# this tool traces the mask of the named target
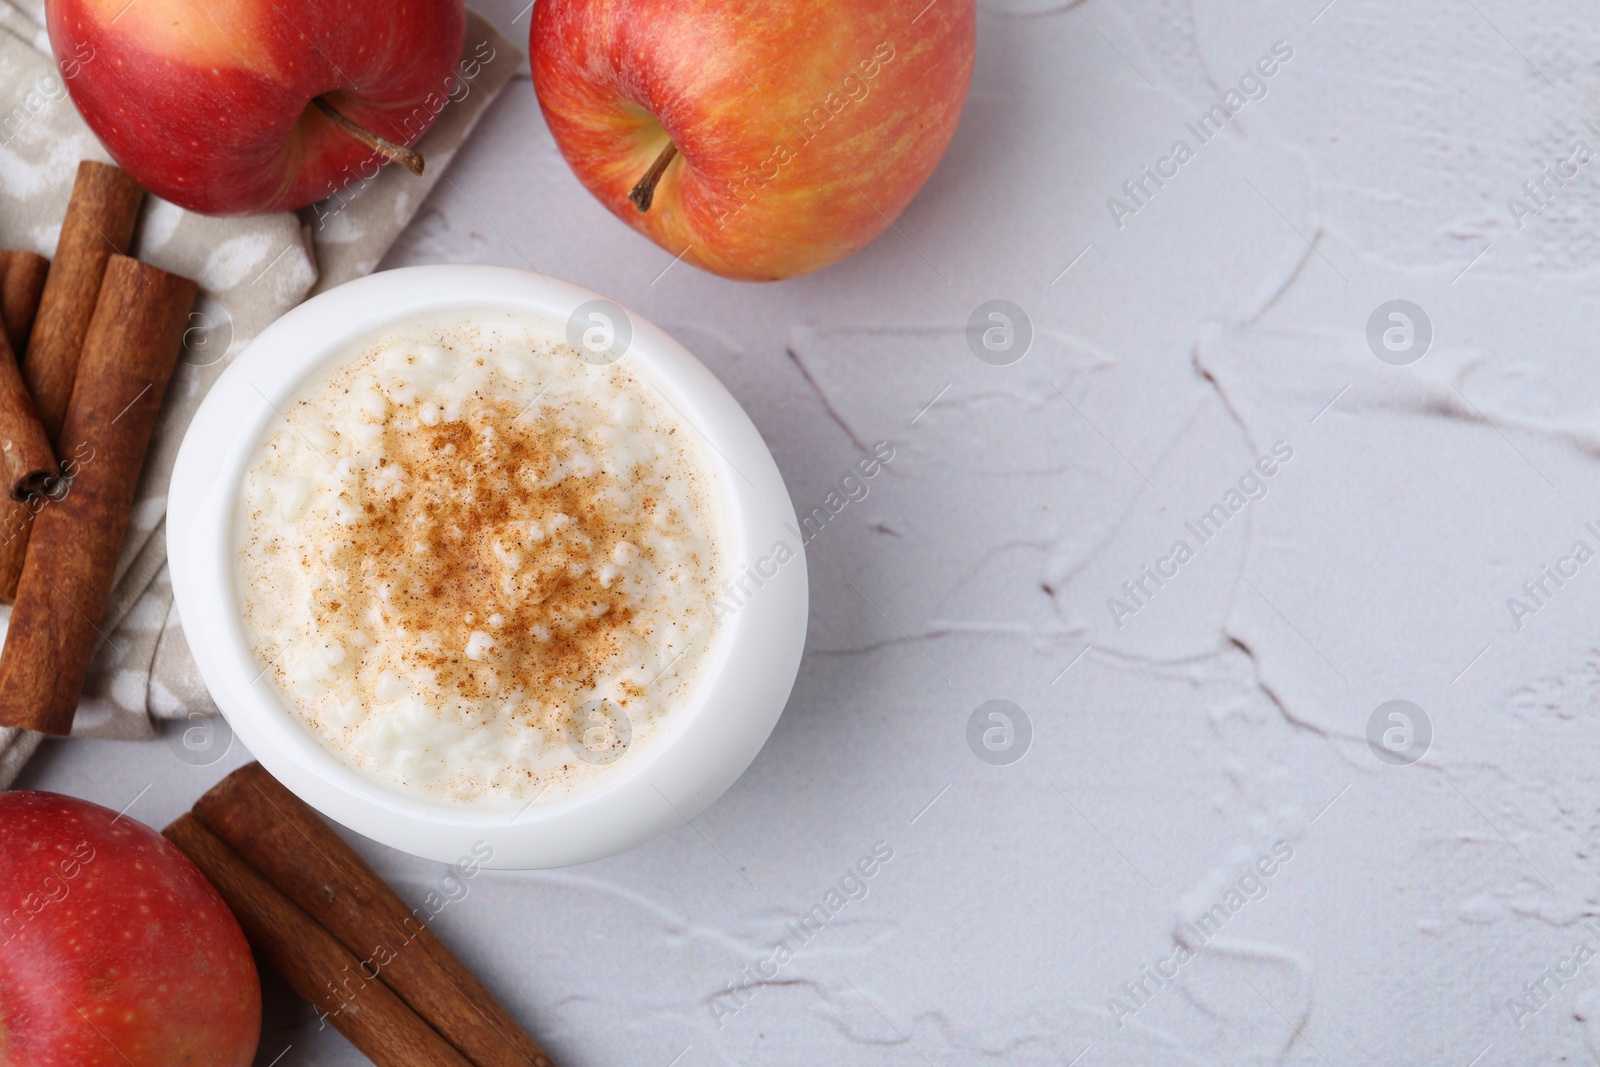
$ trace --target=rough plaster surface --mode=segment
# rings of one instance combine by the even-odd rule
[[[813,614],[806,659],[784,720],[748,774],[694,824],[618,858],[563,872],[480,875],[436,926],[565,1064],[1467,1064],[1586,1063],[1600,1059],[1600,963],[1566,965],[1579,942],[1600,951],[1599,911],[1600,558],[1516,619],[1506,603],[1600,528],[1600,372],[1594,370],[1600,157],[1526,214],[1506,202],[1584,141],[1600,148],[1600,19],[1570,0],[1384,3],[1379,0],[984,0],[974,93],[948,158],[892,232],[846,263],[805,280],[751,288],[694,272],[615,224],[580,188],[551,145],[526,76],[510,88],[392,256],[389,265],[452,260],[531,265],[611,294],[672,330],[728,383],[767,438],[802,513],[820,502],[867,444],[891,439],[897,458],[810,546]],[[50,744],[20,784],[82,794],[160,826],[247,754],[191,768],[161,742]],[[1294,49],[1266,88],[1134,213],[1106,203],[1152,165],[1278,41]],[[355,1052],[277,989],[259,1063],[357,1064]],[[997,296],[1021,305],[1036,331],[1031,352],[1008,368],[979,363],[962,336],[974,306]],[[1013,700],[1032,720],[1031,750],[1011,766],[982,763],[965,741],[969,715],[990,699]],[[1381,363],[1367,344],[1368,316],[1391,299],[1415,301],[1433,324],[1431,349],[1409,367]],[[1434,736],[1421,762],[1392,766],[1368,746],[1368,719],[1392,698],[1421,706]],[[894,856],[804,945],[787,931],[880,841]],[[1279,441],[1294,455],[1203,545],[1185,526],[1224,498]],[[423,899],[447,868],[357,842],[408,898]],[[1193,556],[1129,614],[1107,604],[1187,536]],[[784,938],[799,946],[770,983],[729,996]],[[1193,954],[1161,985],[1143,968],[1172,966],[1175,942]],[[494,12],[504,30],[526,32],[518,2]],[[1242,882],[1275,847],[1293,857]]]

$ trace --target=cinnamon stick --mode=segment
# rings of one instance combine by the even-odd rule
[[[346,947],[374,965],[379,977],[476,1067],[553,1067],[552,1061],[429,928],[325,821],[255,762],[235,771],[196,802],[193,814]]]
[[[144,191],[118,167],[87,160],[80,162],[53,261],[49,263],[29,332],[25,345],[13,345],[28,390],[46,434],[60,456],[69,453],[59,436],[75,381],[82,348],[109,256],[128,251]],[[16,596],[36,510],[0,502],[0,601],[11,601]],[[27,305],[21,288],[33,282],[19,276],[14,298],[9,284],[0,289],[0,314],[4,315],[8,333],[13,327],[9,309],[13,298],[21,309]],[[24,264],[12,269],[36,272],[39,264]]]
[[[71,471],[70,487],[64,498],[40,508],[35,518],[7,637],[0,654],[0,726],[16,726],[54,734],[68,734],[97,640],[130,517],[136,486],[197,291],[195,282],[119,255],[109,261],[91,324],[84,339],[80,371],[59,440]]]
[[[163,830],[163,834],[188,856],[215,887],[240,924],[258,957],[278,971],[289,985],[378,1067],[470,1067],[468,1062],[382,982],[364,974],[362,962],[191,814],[185,814]]]
[[[13,501],[23,502],[50,492],[57,484],[59,472],[53,446],[40,422],[33,402],[24,383],[12,347],[4,331],[0,331],[0,471],[7,493]]]
[[[36,313],[49,261],[33,253],[15,250],[0,251],[0,320],[18,362],[23,355]],[[36,509],[43,504],[45,498],[37,497],[27,503],[15,502],[0,495],[0,603],[10,603],[14,598],[25,555],[29,529]]]
[[[32,523],[37,511],[48,503],[48,497],[38,496],[26,502],[13,501],[6,496],[0,496],[0,603],[12,603],[15,598],[24,562]]]
[[[13,351],[19,361],[24,357],[37,312],[50,261],[41,255],[25,250],[0,250],[0,319]]]
[[[23,362],[24,376],[46,430],[57,444],[72,393],[82,348],[96,304],[109,256],[127,253],[143,195],[141,187],[117,167],[87,160],[80,163],[56,250],[47,275],[31,337]]]

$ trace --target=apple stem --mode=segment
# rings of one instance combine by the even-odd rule
[[[635,206],[640,213],[646,213],[651,207],[656,186],[668,166],[678,153],[677,145],[669,141],[668,145],[661,152],[644,175],[630,192],[628,198]]]
[[[403,165],[419,177],[424,171],[424,160],[421,154],[380,137],[358,125],[343,115],[319,95],[313,101],[321,112],[336,125],[389,160]]]

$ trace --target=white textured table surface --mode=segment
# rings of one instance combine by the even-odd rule
[[[389,261],[528,264],[610,294],[667,327],[723,378],[766,436],[802,513],[821,503],[866,444],[889,438],[897,457],[810,545],[812,626],[797,688],[775,735],[740,783],[691,825],[611,861],[546,874],[483,873],[435,925],[563,1064],[1068,1064],[1504,1064],[1593,1062],[1600,1054],[1600,887],[1600,561],[1600,371],[1596,370],[1600,20],[1571,0],[1333,0],[992,0],[982,9],[974,90],[950,155],[889,235],[818,276],[765,287],[724,282],[683,265],[615,222],[581,189],[552,146],[525,73],[500,101]],[[80,794],[162,826],[247,753],[199,769],[178,761],[167,744],[51,743],[18,784]],[[258,1063],[359,1063],[354,1050],[276,987]],[[975,306],[997,297],[1024,308],[1036,336],[1020,363],[991,367],[969,353],[963,329]],[[1031,748],[1009,766],[980,761],[966,739],[973,710],[995,698],[1016,702],[1032,722]],[[1425,356],[1403,367],[1376,358],[1368,318],[1397,298],[1420,305],[1433,332]],[[804,943],[790,928],[876,846],[893,857]],[[1411,764],[1381,761],[1368,741],[1369,720],[1390,699],[1414,702],[1413,725]],[[1204,144],[1190,128],[1279,42],[1293,50]],[[420,902],[446,868],[356,842],[406,897]],[[796,950],[770,983],[730,997],[782,939]],[[491,13],[518,38],[528,22],[509,1]],[[1293,457],[1249,476],[1276,443]]]

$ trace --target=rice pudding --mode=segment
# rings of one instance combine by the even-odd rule
[[[626,361],[600,365],[520,325],[461,319],[418,322],[350,353],[304,384],[256,449],[242,491],[240,574],[246,629],[265,676],[273,676],[293,710],[330,749],[376,777],[455,801],[525,800],[547,790],[566,791],[600,774],[649,740],[690,696],[714,648],[716,590],[723,580],[719,486],[696,432]]]

